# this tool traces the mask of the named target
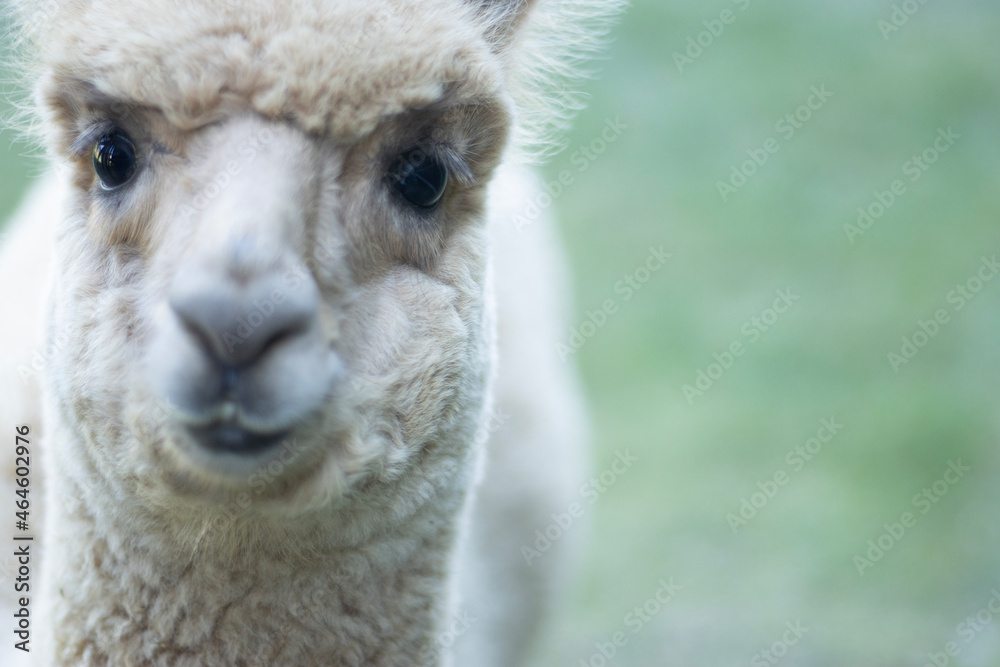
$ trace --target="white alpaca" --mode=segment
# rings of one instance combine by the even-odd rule
[[[33,549],[31,665],[516,665],[522,661],[574,549],[570,535],[528,566],[520,548],[571,502],[584,473],[581,410],[571,375],[555,353],[564,324],[564,273],[547,221],[518,234],[514,220],[538,191],[528,171],[515,165],[565,120],[572,100],[551,87],[574,66],[619,6],[614,0],[391,0],[197,1],[54,0],[18,3],[18,16],[33,47],[40,123],[57,168],[24,207],[0,259],[0,282],[23,324],[5,331],[1,425],[31,424],[34,437],[32,520],[45,519]],[[31,367],[44,371],[42,417],[32,384],[18,377]],[[44,301],[44,337],[29,324]]]

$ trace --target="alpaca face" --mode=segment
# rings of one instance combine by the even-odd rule
[[[303,2],[300,10],[275,11],[273,2],[115,3],[114,10],[97,0],[69,8],[59,41],[73,49],[49,53],[43,96],[54,132],[50,140],[71,168],[72,194],[57,240],[59,258],[50,334],[68,341],[53,364],[52,387],[60,415],[84,438],[75,445],[93,473],[122,493],[216,503],[240,496],[305,510],[372,484],[391,484],[428,460],[464,462],[483,409],[492,350],[483,208],[484,192],[507,135],[508,109],[499,62],[472,8],[461,2]]]

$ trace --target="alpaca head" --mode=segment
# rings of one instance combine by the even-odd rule
[[[483,417],[492,349],[484,220],[485,190],[508,137],[512,110],[504,73],[506,45],[524,5],[518,2],[322,0],[217,2],[160,0],[138,3],[91,0],[54,3],[40,47],[43,78],[38,92],[52,148],[69,172],[71,194],[57,232],[58,268],[49,335],[65,341],[50,368],[52,402],[73,438],[74,467],[125,502],[137,496],[159,503],[222,504],[247,494],[257,507],[305,509],[400,479],[431,460],[443,476],[469,464],[470,443]]]
[[[561,125],[575,105],[562,86],[623,0],[257,0],[223,1],[12,0],[28,44],[26,67],[37,74],[36,100],[46,140],[70,187],[64,215],[56,227],[57,271],[50,306],[48,396],[74,486],[123,506],[187,508],[202,517],[206,508],[254,505],[247,517],[275,508],[279,517],[368,493],[390,493],[408,484],[409,497],[392,511],[404,513],[447,488],[458,503],[486,407],[493,347],[484,205],[487,186],[508,142],[523,148]]]

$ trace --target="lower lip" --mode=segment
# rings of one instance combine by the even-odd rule
[[[194,428],[190,429],[191,434],[200,445],[211,451],[246,455],[259,453],[272,447],[277,444],[286,436],[288,432],[266,433],[253,432],[232,424],[217,424],[211,426]]]

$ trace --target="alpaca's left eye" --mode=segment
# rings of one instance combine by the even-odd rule
[[[418,209],[433,209],[443,197],[448,181],[448,171],[441,163],[418,148],[399,157],[389,174],[389,179],[400,196]]]
[[[104,136],[95,144],[93,154],[93,163],[95,171],[105,189],[116,189],[129,181],[135,173],[137,165],[134,143],[121,131],[114,131]]]

